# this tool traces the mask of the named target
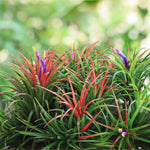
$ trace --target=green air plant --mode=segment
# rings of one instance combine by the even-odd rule
[[[150,135],[149,137],[150,131],[150,117],[147,109],[144,109],[150,106],[149,105],[149,101],[150,95],[147,95],[147,89],[149,85],[148,85],[146,89],[140,92],[135,91],[137,92],[134,94],[138,95],[138,99],[134,99],[132,103],[130,105],[127,101],[123,100],[118,100],[115,95],[113,90],[114,101],[115,99],[115,105],[113,106],[105,105],[105,111],[103,111],[103,122],[96,116],[98,121],[99,120],[101,121],[96,123],[102,127],[104,127],[101,129],[101,133],[97,133],[92,135],[87,135],[81,136],[81,139],[86,139],[99,136],[102,138],[99,138],[93,139],[93,143],[95,140],[95,146],[100,148],[109,147],[109,149],[117,148],[118,149],[130,149],[134,150],[139,148],[137,147],[141,147],[145,148],[145,144],[149,144],[150,146]],[[108,146],[108,144],[104,145],[105,141],[106,137],[107,138],[107,142],[110,142]],[[81,131],[84,133],[86,129],[86,125]],[[105,135],[104,139],[100,136],[104,136]],[[99,142],[100,139],[102,143]]]
[[[139,91],[145,86],[145,82],[148,77],[149,79],[150,69],[150,64],[149,62],[150,58],[148,53],[147,55],[148,50],[144,50],[144,52],[141,52],[142,49],[137,50],[139,51],[134,51],[132,55],[131,56],[129,48],[124,50],[124,54],[117,49],[112,48],[110,45],[109,45],[113,51],[113,55],[115,59],[116,60],[110,60],[110,57],[109,59],[113,64],[114,67],[109,70],[113,70],[109,73],[113,75],[112,80],[112,84],[117,85],[119,87],[118,93],[121,93],[120,97],[121,95],[121,98],[124,94],[124,98],[128,99],[129,103],[130,102],[132,96],[133,100],[135,97],[133,98],[134,94],[133,93],[135,89],[134,88],[134,87],[138,88],[135,90],[139,90]],[[130,93],[128,97],[128,94],[127,96],[125,91],[127,91]],[[125,53],[127,55],[128,53],[128,58],[126,55],[125,57]],[[121,92],[121,90],[121,89],[124,91]],[[114,69],[115,67],[115,71],[114,73]]]
[[[36,126],[30,123],[31,122],[22,121],[23,124],[27,126],[27,130],[25,131],[16,131],[21,134],[28,137],[28,136],[32,138],[33,142],[30,147],[31,148],[32,146],[32,149],[42,148],[43,150],[55,148],[60,149],[79,149],[79,148],[78,129],[76,125],[73,120],[73,115],[74,111],[68,118],[67,116],[65,117],[63,116],[63,112],[62,114],[59,120],[58,120],[56,116],[55,117],[53,121],[54,122],[48,123],[48,122],[52,117],[42,106],[37,100],[37,102],[41,109],[40,113],[43,123],[41,124],[48,124],[44,127]],[[32,129],[32,133],[31,131]]]

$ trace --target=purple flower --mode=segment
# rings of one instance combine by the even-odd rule
[[[74,53],[73,55],[72,45],[70,43],[70,49],[72,57],[73,60],[74,58]]]
[[[42,60],[41,58],[41,64],[43,69],[43,73],[47,72],[46,71],[46,61],[44,57]]]
[[[45,52],[43,56],[45,58],[40,58],[40,56],[38,52],[36,51],[35,50],[36,55],[39,61],[40,59],[41,63],[39,75],[39,79],[41,78],[41,74],[42,70],[44,74],[46,71],[46,63],[45,56],[46,58]]]
[[[127,135],[127,131],[126,133],[125,131],[120,134],[124,137]]]
[[[116,50],[116,51],[120,57],[121,57],[124,62],[125,65],[128,70],[129,70],[130,67],[127,59],[125,55],[117,49]]]
[[[124,138],[127,134],[128,133],[124,131],[120,128],[118,130],[120,134],[121,132],[121,134]]]
[[[39,56],[40,57],[38,52],[36,50],[35,52],[37,57],[39,60]]]
[[[122,133],[124,131],[120,128],[118,129],[119,133]]]

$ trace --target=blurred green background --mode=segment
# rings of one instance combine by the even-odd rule
[[[150,48],[150,11],[150,1],[146,0],[128,0],[124,1],[118,0],[0,0],[0,71],[4,71],[9,72],[11,67],[8,66],[8,62],[11,62],[12,55],[17,55],[17,51],[21,51],[25,56],[29,57],[30,54],[33,53],[32,46],[39,50],[57,47],[64,49],[64,47],[69,47],[70,43],[75,42],[76,46],[81,45],[85,45],[90,44],[97,41],[105,42],[109,42],[112,46],[116,46],[120,50],[128,44],[132,50],[133,49],[143,47]],[[0,85],[8,84],[4,79],[0,78]],[[0,92],[4,90],[3,87],[0,87]]]

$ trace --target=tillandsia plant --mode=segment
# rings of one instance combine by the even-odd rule
[[[20,97],[20,99],[24,99],[25,102],[33,106],[34,106],[31,99],[37,98],[41,103],[41,104],[46,106],[47,100],[53,99],[51,94],[48,95],[44,92],[39,92],[42,90],[36,86],[39,85],[52,89],[53,89],[53,83],[59,82],[65,80],[65,75],[61,73],[63,66],[64,61],[61,61],[62,55],[58,57],[55,50],[49,51],[44,52],[42,59],[38,52],[34,49],[35,53],[35,57],[33,61],[32,57],[30,61],[22,54],[18,52],[22,57],[23,58],[23,62],[14,57],[16,61],[16,64],[11,64],[12,69],[16,74],[16,76],[13,76],[10,74],[1,75],[5,78],[6,78],[12,83],[14,87],[9,87],[14,90],[9,93],[4,93],[8,95],[13,94]],[[53,100],[51,100],[51,103],[53,103]]]
[[[32,48],[34,49],[36,56],[36,60],[35,64],[31,60],[31,64],[27,58],[25,56],[20,53],[19,53],[23,58],[26,65],[24,65],[17,60],[19,68],[23,73],[26,77],[32,86],[41,85],[45,87],[49,86],[49,85],[55,81],[59,81],[59,77],[61,75],[60,73],[58,77],[57,74],[58,76],[57,71],[59,71],[61,69],[64,62],[64,60],[62,63],[61,59],[64,55],[64,54],[58,57],[55,50],[53,50],[50,52],[49,50],[45,52],[44,51],[43,58],[41,58],[41,57],[37,51],[36,51],[34,47]],[[28,68],[25,67],[27,64]],[[62,78],[60,79],[61,81],[62,79]]]
[[[115,105],[111,107],[107,105],[105,105],[105,109],[103,112],[103,118],[104,122],[103,123],[101,118],[99,119],[101,121],[96,123],[102,127],[99,134],[98,131],[96,134],[90,135],[85,135],[80,137],[82,140],[87,139],[99,136],[99,138],[97,138],[93,139],[93,143],[95,140],[95,143],[96,147],[100,148],[109,147],[109,149],[117,148],[118,149],[130,149],[134,150],[139,148],[137,147],[144,148],[145,150],[146,146],[144,145],[150,145],[150,135],[149,137],[150,131],[150,117],[147,109],[145,108],[149,107],[149,101],[150,95],[147,95],[147,89],[150,84],[149,84],[145,90],[140,92],[136,92],[135,94],[138,95],[138,99],[133,100],[132,104],[127,103],[125,100],[118,100],[113,92],[114,99],[116,104]],[[83,132],[86,130],[85,126],[81,131]],[[97,118],[98,121],[98,117],[100,117],[99,115]]]
[[[54,99],[52,94],[46,94],[49,93],[45,91],[38,87],[37,86],[37,85],[41,85],[50,89],[53,89],[55,92],[55,86],[54,88],[53,83],[59,82],[65,80],[65,75],[61,73],[61,71],[64,62],[60,60],[62,56],[58,57],[53,49],[50,53],[48,49],[44,54],[43,58],[40,57],[39,53],[35,51],[35,60],[33,60],[33,58],[29,61],[23,54],[19,53],[22,57],[23,58],[23,62],[22,63],[19,59],[15,58],[16,62],[16,64],[11,64],[11,66],[13,70],[16,74],[15,76],[6,73],[2,75],[1,76],[8,79],[13,86],[7,87],[12,90],[10,92],[6,92],[0,93],[7,96],[7,101],[8,103],[6,107],[6,114],[8,120],[10,120],[4,125],[12,126],[8,124],[10,123],[8,122],[16,122],[13,124],[17,124],[16,127],[14,125],[14,131],[13,132],[15,137],[23,140],[26,141],[26,138],[24,138],[16,133],[16,128],[22,129],[22,126],[24,126],[20,120],[25,120],[29,122],[34,123],[34,125],[37,125],[37,120],[41,119],[40,113],[39,115],[40,108],[36,101],[36,100],[49,112],[52,108],[56,108],[55,104],[56,105],[58,105]],[[9,138],[7,139],[6,140],[8,144],[9,142]],[[7,133],[6,135],[5,139],[6,137],[7,138]],[[24,130],[26,130],[25,127]]]
[[[150,55],[148,52],[148,50],[140,49],[136,51],[133,52],[129,49],[129,46],[128,48],[124,50],[124,53],[120,51],[117,49],[111,47],[111,45],[109,45],[111,48],[113,52],[113,57],[114,55],[115,60],[112,60],[108,59],[113,63],[113,67],[111,72],[109,73],[113,75],[112,83],[115,85],[120,86],[118,93],[121,93],[121,98],[124,94],[125,99],[131,102],[130,99],[126,93],[127,92],[129,92],[131,97],[135,95],[133,93],[135,89],[140,91],[145,85],[146,80],[149,78],[150,70],[150,65],[149,61],[150,59]],[[123,91],[121,92],[120,90],[122,89]],[[115,71],[114,73],[114,69],[115,67]],[[132,55],[131,56],[131,51],[132,53]]]
[[[150,95],[149,93],[150,87],[144,83],[149,78],[150,64],[150,54],[145,54],[149,51],[140,52],[140,50],[132,52],[129,48],[123,52],[118,49],[114,49],[109,44],[99,48],[96,46],[98,42],[96,42],[82,49],[76,49],[75,44],[71,45],[63,52],[58,53],[57,49],[38,52],[33,48],[35,52],[34,56],[28,59],[22,54],[18,52],[22,60],[15,57],[16,64],[11,64],[12,69],[16,75],[7,74],[2,73],[1,76],[7,79],[13,85],[8,87],[11,92],[0,91],[0,95],[5,95],[3,101],[7,102],[6,108],[0,111],[0,149],[41,149],[45,150],[50,149],[132,149],[138,149],[138,147],[145,149],[150,147],[150,112],[149,103]]]

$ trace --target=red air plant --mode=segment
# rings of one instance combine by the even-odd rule
[[[67,94],[66,92],[65,94],[65,91],[56,85],[55,86],[63,93],[66,98],[63,97],[55,92],[43,87],[40,87],[52,93],[58,97],[59,97],[59,102],[64,104],[68,106],[68,109],[63,116],[63,117],[66,116],[70,116],[69,111],[74,111],[74,116],[76,120],[77,118],[77,120],[83,116],[85,114],[89,115],[93,120],[94,122],[95,120],[92,116],[87,110],[87,107],[92,103],[95,101],[101,100],[99,99],[101,98],[91,100],[87,102],[86,103],[87,99],[87,96],[90,89],[93,85],[93,84],[95,81],[100,75],[91,82],[87,88],[86,87],[87,84],[89,79],[92,72],[92,70],[87,77],[83,85],[82,90],[79,96],[78,95],[79,99],[77,99],[75,92],[75,91],[71,82],[71,79],[68,79],[69,81],[70,86],[72,94],[71,99]],[[55,118],[54,118],[50,120],[45,126],[47,126],[50,122],[54,120]],[[59,114],[56,118],[59,118],[62,116],[60,115]]]
[[[47,87],[50,84],[54,81],[60,81],[65,79],[59,79],[58,76],[54,76],[58,70],[59,71],[62,67],[62,64],[65,62],[59,61],[62,59],[63,55],[62,55],[59,57],[56,56],[56,52],[54,51],[49,52],[49,51],[44,52],[43,58],[41,58],[38,52],[33,48],[35,52],[36,56],[36,61],[34,65],[32,61],[31,62],[22,54],[19,52],[18,52],[23,58],[24,64],[23,64],[16,59],[18,63],[19,67],[19,68],[23,73],[26,77],[32,86],[36,86],[38,83],[39,82],[41,86]]]

